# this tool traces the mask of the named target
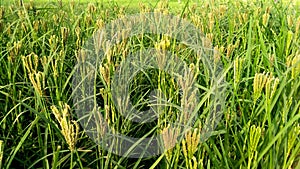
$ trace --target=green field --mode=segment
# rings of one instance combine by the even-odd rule
[[[292,0],[277,1],[267,0],[246,1],[238,0],[179,1],[114,0],[91,0],[58,1],[44,0],[35,1],[1,0],[0,13],[0,168],[63,168],[166,168],[170,169],[235,168],[300,169],[300,1]],[[91,76],[80,77],[82,72],[93,72],[88,67],[82,68],[77,63],[88,58],[82,50],[97,31],[112,23],[116,19],[125,18],[130,15],[149,12],[174,15],[194,25],[198,32],[184,40],[195,40],[201,34],[200,41],[195,48],[204,49],[202,53],[170,34],[141,33],[126,38],[112,46],[104,45],[100,46],[104,59]],[[104,149],[106,145],[96,144],[82,122],[83,118],[78,113],[80,103],[88,100],[98,104],[96,111],[110,127],[114,133],[137,138],[161,136],[162,146],[171,148],[157,155],[144,158],[130,158],[125,155],[119,155],[110,150]],[[138,53],[151,48],[157,52],[158,61],[163,67],[173,62],[172,58],[164,59],[167,51],[181,59],[188,68],[178,67],[177,71],[189,70],[182,79],[173,77],[175,74],[152,67],[138,69],[141,62],[137,62],[137,71],[133,71],[135,62],[130,62],[131,66],[125,67],[125,61],[133,53]],[[115,99],[119,91],[128,84],[129,101],[137,111],[151,110],[149,100],[153,90],[157,91],[157,119],[148,123],[138,123],[124,117],[118,104],[126,102],[126,98]],[[91,79],[92,99],[84,94],[91,88],[80,88],[78,92],[83,92],[76,103],[76,92],[85,79]],[[175,123],[177,119],[183,119],[179,124],[184,126],[193,125],[183,134],[169,123]],[[103,137],[103,133],[107,128],[101,126],[96,128],[98,139]],[[189,118],[185,116],[191,110],[195,121],[191,124]],[[221,81],[216,81],[212,76],[216,71]],[[214,115],[218,115],[220,121],[214,126],[215,119]],[[123,144],[117,140],[112,145],[119,145],[121,150]],[[188,29],[184,29],[180,32],[189,33]],[[189,88],[192,81],[195,88]],[[207,56],[212,60],[204,61]],[[125,80],[118,83],[118,78]],[[129,26],[136,27],[133,22]],[[199,95],[194,94],[197,89]]]

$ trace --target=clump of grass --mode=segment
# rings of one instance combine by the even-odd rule
[[[69,117],[71,116],[70,112],[70,107],[69,105],[60,103],[60,110],[56,107],[55,106],[51,106],[51,109],[53,113],[58,121],[60,125],[62,134],[64,137],[68,145],[70,150],[73,151],[75,150],[75,146],[78,138],[79,129],[79,125],[76,121],[72,120],[72,122]]]
[[[18,4],[20,2],[6,3],[0,8],[0,66],[0,168],[212,168],[300,168],[300,162],[300,114],[300,54],[299,49],[300,37],[300,9],[294,1],[287,2],[277,1],[252,1],[212,0],[210,1],[190,1],[182,3],[163,1],[152,3],[131,3],[134,7],[124,6],[116,1],[102,3],[50,2],[46,4],[31,1]],[[146,34],[125,39],[115,46],[101,46],[105,52],[105,61],[100,67],[95,85],[99,108],[98,112],[114,131],[127,135],[139,137],[149,134],[161,134],[165,149],[173,147],[157,157],[142,159],[131,159],[115,155],[94,143],[78,125],[76,115],[71,113],[76,107],[72,101],[72,85],[71,81],[77,61],[86,59],[80,51],[87,40],[98,30],[114,19],[121,18],[136,11],[143,13],[150,12],[158,12],[179,16],[193,23],[205,35],[202,40],[204,47],[218,51],[213,54],[214,62],[223,64],[222,76],[226,77],[225,106],[224,115],[210,138],[203,142],[201,137],[205,127],[200,128],[198,124],[203,124],[212,101],[208,96],[211,91],[210,81],[205,70],[205,64],[199,62],[202,55],[193,53],[188,47],[165,35],[152,35]],[[162,109],[157,121],[149,124],[138,124],[125,119],[116,108],[112,98],[111,86],[113,77],[121,64],[132,51],[136,52],[150,47],[161,53],[168,51],[175,53],[184,60],[195,75],[182,82],[195,83],[201,94],[199,102],[187,99],[194,91],[179,92],[180,83],[171,78],[166,72],[150,69],[136,75],[131,82],[131,102],[142,109],[149,108],[146,97],[155,88],[172,103]],[[179,131],[173,129],[168,123],[181,115],[174,106],[198,107],[196,123],[182,138],[182,142],[175,141],[179,136]],[[160,59],[162,68],[168,61]]]

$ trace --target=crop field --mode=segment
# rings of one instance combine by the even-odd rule
[[[23,168],[63,169],[67,168],[116,169],[138,168],[145,169],[184,169],[220,168],[259,169],[300,169],[300,1],[296,0],[179,0],[155,0],[151,1],[125,0],[39,0],[35,1],[23,0],[1,0],[0,11],[0,169]]]

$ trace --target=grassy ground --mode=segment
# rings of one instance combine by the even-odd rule
[[[191,2],[186,5],[172,0],[169,6],[162,2],[144,3],[139,4],[135,1],[125,1],[105,2],[92,0],[90,4],[79,1],[58,3],[48,1],[31,3],[25,0],[23,6],[15,2],[2,1],[0,15],[0,53],[0,168],[285,168],[300,168],[300,35],[300,12],[298,3],[266,1],[249,2],[228,0],[227,2],[218,0]],[[149,124],[139,124],[124,120],[113,103],[111,87],[111,81],[116,69],[126,54],[127,47],[137,51],[144,47],[158,47],[155,45],[164,43],[166,49],[177,54],[183,59],[197,72],[195,79],[201,93],[200,101],[196,103],[197,123],[193,127],[175,147],[161,155],[149,158],[132,159],[119,156],[105,150],[90,139],[79,124],[79,119],[76,115],[71,82],[77,60],[82,58],[77,54],[86,40],[98,29],[112,20],[139,11],[158,11],[177,14],[195,24],[205,35],[204,41],[212,41],[210,48],[220,51],[215,56],[215,61],[223,64],[222,74],[226,78],[225,106],[221,121],[216,127],[214,134],[205,141],[201,141],[200,136],[209,108],[212,103],[211,94],[212,89],[211,80],[205,74],[205,65],[197,62],[199,57],[182,44],[171,41],[167,46],[165,37],[154,35],[150,38],[135,37],[124,40],[123,45],[117,46],[121,50],[110,49],[112,60],[106,60],[97,76],[98,80],[95,84],[97,99],[101,112],[109,124],[122,134],[140,137],[146,134],[160,134],[169,130],[168,121],[180,116],[180,111],[171,106],[164,109],[156,122]],[[183,96],[179,94],[177,85],[165,72],[155,70],[135,75],[131,85],[132,92],[131,99],[133,103],[139,103],[150,89],[156,88],[168,98],[172,105],[181,105]]]

